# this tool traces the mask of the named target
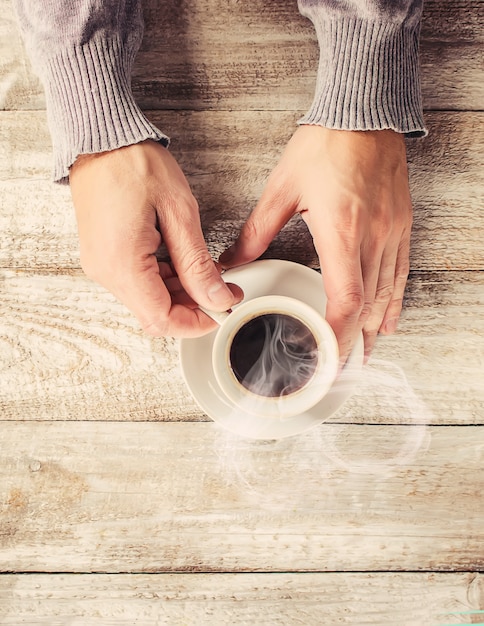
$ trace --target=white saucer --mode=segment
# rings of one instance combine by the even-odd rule
[[[363,365],[364,351],[362,334],[358,339],[343,371],[329,392],[319,403],[309,410],[299,415],[283,419],[255,417],[244,413],[227,399],[219,387],[212,368],[212,346],[217,330],[208,335],[193,339],[182,339],[180,343],[180,355],[182,372],[187,385],[195,400],[206,414],[226,429],[241,436],[256,439],[277,439],[298,434],[325,421],[351,396]],[[327,300],[321,275],[317,272],[305,266],[293,262],[281,260],[261,260],[224,272],[224,280],[238,285],[243,289],[245,296],[244,301],[260,296],[271,295],[281,295],[298,298],[311,306],[324,316]]]

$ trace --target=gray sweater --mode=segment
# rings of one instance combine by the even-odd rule
[[[54,179],[63,182],[68,180],[69,168],[79,154],[106,151],[150,138],[168,144],[167,136],[150,123],[134,101],[130,85],[132,64],[142,39],[143,25],[140,0],[14,0],[21,28],[29,55],[44,85],[54,153]],[[418,65],[418,45],[422,0],[298,0],[299,10],[314,23],[320,48],[320,61],[313,104],[300,123],[350,130],[391,129],[412,136],[425,135],[422,111]]]

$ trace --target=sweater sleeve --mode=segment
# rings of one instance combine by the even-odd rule
[[[310,109],[298,123],[303,124],[316,124],[331,128],[347,130],[368,130],[391,129],[411,137],[427,135],[424,124],[420,86],[418,50],[422,0],[302,0],[298,0],[300,12],[313,22],[320,47],[320,56],[315,96]]]
[[[53,178],[59,182],[68,182],[69,169],[79,154],[103,152],[152,138],[168,146],[168,138],[148,121],[134,100],[130,84],[132,65],[141,42],[143,27],[140,0],[47,0],[43,3],[36,0],[13,0],[28,53],[45,89],[48,120],[53,143],[54,163]]]

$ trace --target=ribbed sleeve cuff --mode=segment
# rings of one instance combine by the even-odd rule
[[[80,154],[103,152],[149,139],[157,140],[168,146],[169,139],[148,121],[134,101],[129,80],[133,53],[122,46],[118,37],[111,39],[93,38],[83,46],[65,51],[48,61],[42,72],[46,93],[48,117],[52,137],[54,158],[53,177],[56,182],[68,182],[69,168]]]
[[[419,25],[409,27],[404,24],[372,22],[350,17],[338,19],[327,19],[322,12],[312,11],[310,17],[315,26],[320,47],[320,58],[315,98],[309,111],[298,123],[303,124],[316,124],[343,130],[367,130],[390,129],[412,136],[423,136],[427,134],[423,119],[419,72],[418,47]]]

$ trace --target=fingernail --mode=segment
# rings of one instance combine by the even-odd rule
[[[213,304],[217,306],[227,306],[229,302],[233,301],[233,297],[231,292],[224,282],[214,284],[208,289],[207,294],[208,297]]]
[[[223,265],[230,262],[231,258],[232,258],[235,251],[235,245],[233,245],[223,252],[219,259],[219,262]]]
[[[398,318],[393,318],[389,320],[388,320],[385,325],[385,332],[389,334],[391,334],[395,332],[397,327],[398,322]]]

